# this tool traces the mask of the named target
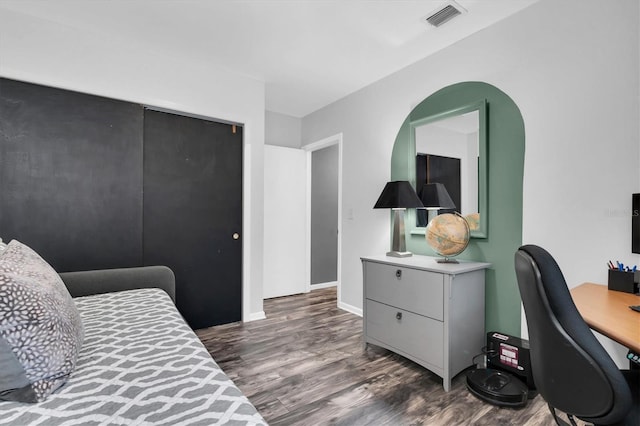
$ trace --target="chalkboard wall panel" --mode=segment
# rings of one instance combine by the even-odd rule
[[[142,200],[143,110],[141,105],[5,79],[0,79],[0,236],[6,240],[15,238],[33,247],[59,271],[132,266],[142,265]]]
[[[170,266],[176,272],[177,307],[194,328],[241,320],[242,273],[242,128],[201,119],[148,110],[136,104],[0,78],[0,237],[6,240],[17,239],[33,247],[59,272],[65,271],[163,264]]]

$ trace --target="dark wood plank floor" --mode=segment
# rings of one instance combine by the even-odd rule
[[[270,425],[525,425],[530,426],[555,424],[540,396],[532,400],[522,409],[500,408],[480,401],[467,391],[462,373],[455,378],[450,392],[444,392],[440,378],[422,367],[389,351],[370,345],[365,350],[362,337],[362,318],[336,308],[336,289],[328,288],[301,295],[265,300],[264,307],[268,319],[245,323],[235,323],[203,329],[196,332],[216,361],[256,407]]]

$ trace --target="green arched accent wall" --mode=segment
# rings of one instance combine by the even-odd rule
[[[415,162],[414,151],[410,145],[410,122],[455,109],[485,99],[487,104],[487,137],[488,235],[485,239],[472,238],[466,250],[458,258],[489,262],[493,265],[486,273],[485,307],[486,331],[498,331],[519,337],[521,330],[520,298],[514,268],[514,253],[522,243],[522,192],[525,144],[524,123],[518,107],[509,96],[494,86],[481,82],[463,82],[446,87],[434,93],[414,108],[402,125],[397,136],[392,155],[391,180],[413,180],[409,175],[410,162]],[[434,255],[423,235],[413,235],[407,232],[407,249],[417,254]]]

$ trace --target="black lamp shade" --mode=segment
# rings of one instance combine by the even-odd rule
[[[375,205],[374,208],[422,208],[423,204],[417,196],[416,192],[408,181],[395,181],[387,183]]]
[[[421,193],[421,200],[425,208],[430,209],[455,209],[456,207],[445,187],[443,183],[430,183],[423,185]]]

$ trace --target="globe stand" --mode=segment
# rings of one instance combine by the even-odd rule
[[[435,260],[438,263],[455,264],[459,264],[459,262],[457,259],[446,257]]]

